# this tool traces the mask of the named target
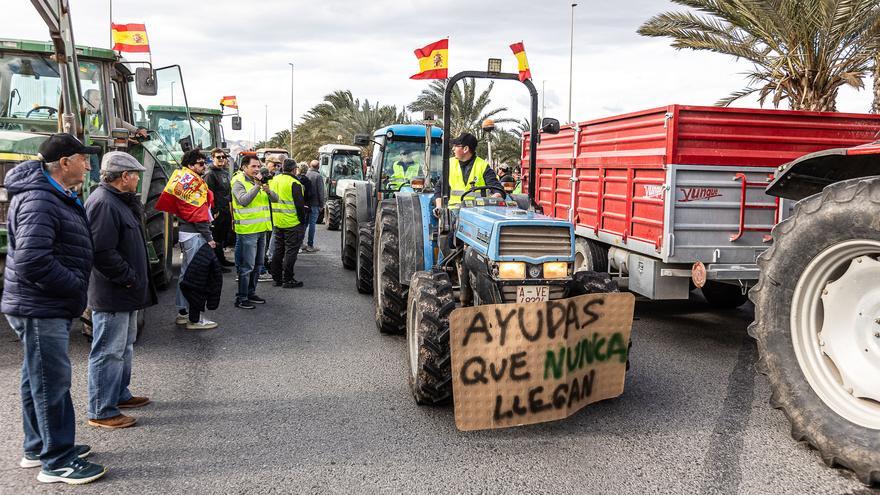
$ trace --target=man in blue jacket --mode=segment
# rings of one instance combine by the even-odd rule
[[[86,172],[90,170],[88,154],[96,154],[100,148],[86,146],[73,136],[61,133],[50,136],[39,148],[40,160],[24,161],[6,174],[5,185],[11,200],[8,212],[8,250],[5,271],[5,283],[0,308],[22,342],[24,354],[21,376],[21,392],[24,439],[24,456],[19,464],[23,467],[43,466],[36,479],[42,482],[86,483],[104,476],[106,468],[83,459],[91,452],[88,446],[75,444],[75,417],[70,393],[71,369],[68,353],[70,327],[74,318],[80,317],[86,306],[89,277],[93,261],[93,247],[88,220],[74,189],[82,183]]]

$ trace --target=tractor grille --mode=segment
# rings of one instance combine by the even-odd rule
[[[5,177],[8,172],[20,162],[12,161],[0,160],[0,186],[5,187]],[[9,205],[8,201],[2,201],[0,204],[0,226],[5,227],[7,222],[8,210]]]
[[[523,226],[503,226],[500,233],[500,256],[516,256],[538,258],[547,256],[562,257],[571,255],[571,239],[569,227]]]
[[[515,286],[503,286],[501,289],[501,293],[504,303],[516,303],[517,287]],[[559,285],[550,286],[549,300],[555,300],[562,299],[565,294],[565,286]]]

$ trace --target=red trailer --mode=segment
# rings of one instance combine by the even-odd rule
[[[572,124],[555,135],[543,134],[537,152],[537,200],[546,214],[574,222],[577,238],[577,269],[609,270],[629,290],[652,299],[686,299],[694,282],[713,305],[732,307],[746,302],[746,292],[758,277],[756,258],[768,248],[770,229],[787,215],[794,203],[765,195],[764,191],[778,166],[810,152],[830,148],[855,146],[873,141],[880,127],[880,115],[829,113],[672,105],[648,110]],[[522,167],[528,169],[528,139],[523,140]]]

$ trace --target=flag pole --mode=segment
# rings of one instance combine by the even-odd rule
[[[110,32],[111,40],[110,47],[112,51],[112,49],[114,45],[113,38],[113,28],[112,30],[113,22],[113,10],[112,8],[113,0],[108,0],[109,4],[109,10],[110,28]]]

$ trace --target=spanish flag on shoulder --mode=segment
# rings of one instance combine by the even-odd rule
[[[150,51],[145,25],[143,24],[111,24],[112,38],[114,45],[112,50],[123,52],[149,53]]]
[[[518,61],[519,79],[521,82],[527,79],[532,79],[528,62],[524,48],[523,41],[509,45]]]
[[[448,39],[443,39],[418,49],[414,50],[415,55],[419,61],[419,73],[411,76],[410,79],[443,79],[447,78],[448,68]]]
[[[197,223],[208,222],[212,221],[210,209],[213,205],[213,194],[203,179],[187,168],[181,168],[174,171],[165,188],[161,194],[155,206],[156,210],[170,213],[189,223]]]

